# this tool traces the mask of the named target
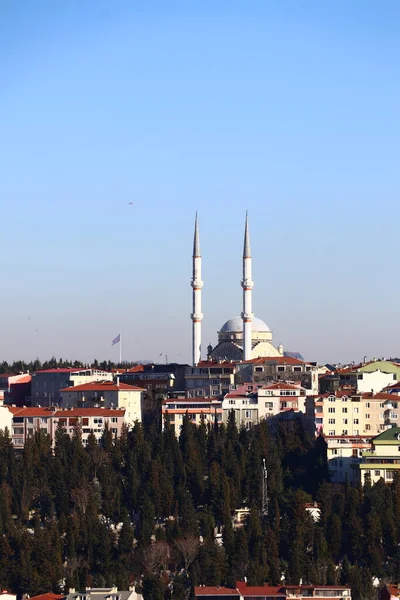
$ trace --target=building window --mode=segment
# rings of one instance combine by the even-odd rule
[[[353,419],[353,424],[358,425],[359,423],[359,419]]]
[[[347,413],[348,411],[347,407],[343,407],[345,408],[342,408],[342,413]]]
[[[301,366],[295,366],[294,368],[293,366],[293,371],[297,372],[301,372],[302,368],[301,370]]]
[[[94,418],[94,423],[97,424],[103,424],[103,419],[101,418]]]
[[[334,455],[338,455],[338,449],[332,449],[332,454]]]
[[[370,417],[370,414],[366,414],[365,417],[367,419],[371,418]]]
[[[47,418],[41,418],[41,424],[47,424]]]
[[[342,433],[342,435],[347,436],[348,434],[348,430],[343,430]]]
[[[352,456],[354,457],[358,457],[358,451],[357,449],[353,449],[352,452]]]
[[[31,417],[28,418],[28,423],[31,424],[33,424],[33,418]]]
[[[384,408],[384,403],[380,403],[380,408]]]
[[[328,401],[331,402],[335,402],[336,399],[335,396],[329,396]]]
[[[335,431],[333,430],[329,430],[328,434],[329,436],[333,436],[335,435]]]
[[[232,399],[230,399],[229,402],[230,405],[235,405],[235,403],[236,401]]]
[[[353,409],[353,413],[356,414],[360,413],[359,412],[359,408],[358,407],[354,407]]]
[[[394,420],[397,419],[398,415],[397,413],[390,413],[390,418]]]
[[[217,390],[213,390],[212,394],[213,396],[217,396],[219,395],[219,391]]]
[[[359,430],[354,430],[354,435],[358,436],[359,434]]]
[[[329,407],[328,410],[329,413],[335,413],[335,408],[333,407]]]
[[[348,401],[348,397],[347,396],[343,396],[341,399],[342,402],[346,402]]]
[[[393,470],[387,470],[385,476],[386,474],[386,479],[393,480],[395,471]]]
[[[273,407],[273,402],[265,402],[265,408],[272,409]]]
[[[285,367],[283,366],[278,366],[277,369],[278,372],[283,372],[285,371]]]
[[[245,418],[247,419],[251,418],[251,412],[250,410],[246,410],[245,413]]]
[[[370,403],[368,402],[365,404],[366,408],[370,408]]]
[[[112,417],[111,419],[111,423],[117,423],[117,418],[116,417]]]
[[[335,419],[333,418],[331,418],[328,420],[328,424],[332,425],[335,424]]]
[[[261,372],[263,371],[263,367],[258,366],[256,367],[255,368],[255,372]]]
[[[204,390],[200,389],[196,391],[197,396],[203,396],[203,391]]]
[[[365,429],[367,430],[365,431],[370,431],[371,429],[371,428],[370,424],[366,424]]]
[[[341,421],[343,421],[343,424],[347,425],[348,424],[348,420],[349,419],[345,418]]]
[[[212,385],[217,385],[219,384],[219,380],[217,379],[212,379]]]

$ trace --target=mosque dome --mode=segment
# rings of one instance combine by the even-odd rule
[[[237,316],[229,320],[221,327],[220,333],[237,333],[242,332],[243,328],[243,322],[241,316]],[[270,330],[266,323],[260,319],[254,316],[252,323],[252,331],[261,333],[264,332],[270,332]]]

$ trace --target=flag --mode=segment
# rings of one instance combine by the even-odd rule
[[[112,346],[116,344],[120,343],[120,341],[121,337],[119,333],[113,340],[112,342]]]

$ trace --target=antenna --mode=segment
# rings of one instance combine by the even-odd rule
[[[268,488],[267,483],[268,471],[267,473],[265,458],[263,459],[262,470],[262,515],[267,517],[268,513],[268,502],[269,504],[268,495]]]

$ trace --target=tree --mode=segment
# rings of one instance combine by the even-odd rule
[[[178,549],[182,556],[184,563],[184,567],[187,574],[189,568],[195,559],[199,551],[200,543],[198,537],[194,536],[187,536],[182,538],[177,539],[175,543]]]

